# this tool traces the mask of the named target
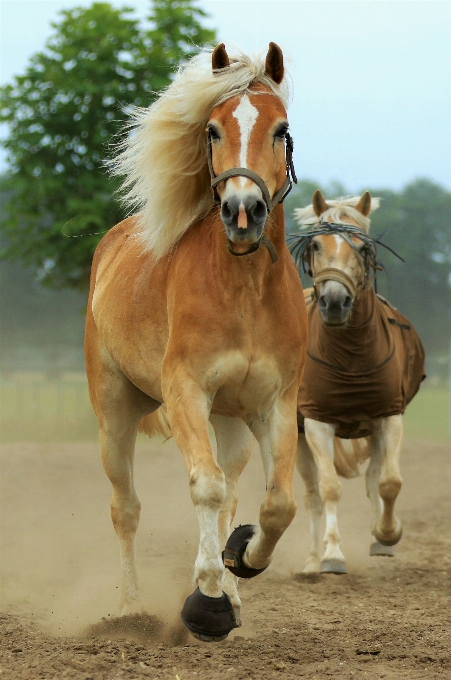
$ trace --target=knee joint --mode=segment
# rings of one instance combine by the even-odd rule
[[[141,504],[139,500],[125,504],[112,500],[111,505],[111,516],[114,527],[117,533],[121,534],[123,533],[136,532],[139,523]]]
[[[261,507],[260,523],[263,530],[266,534],[280,534],[289,526],[296,513],[297,505],[292,495],[285,492],[277,491],[273,491],[268,493]]]
[[[379,494],[384,500],[392,500],[396,498],[400,491],[402,485],[402,481],[400,477],[391,477],[380,481],[378,486]]]
[[[219,506],[223,503],[226,493],[226,485],[224,476],[221,470],[219,469],[209,472],[194,470],[190,474],[189,481],[191,497],[194,504],[206,504],[210,506]]]
[[[330,502],[338,502],[340,498],[341,494],[341,483],[338,479],[324,481],[319,484],[320,495],[323,502],[329,501]]]

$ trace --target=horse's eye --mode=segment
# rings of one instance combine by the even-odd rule
[[[319,244],[314,241],[312,241],[311,246],[313,252],[317,252],[319,249]]]
[[[209,126],[207,129],[208,132],[210,137],[213,141],[219,140],[220,138],[220,136],[216,128],[212,126]]]
[[[283,127],[278,128],[275,134],[275,137],[279,139],[284,139],[288,131],[288,126],[286,125],[281,126]]]

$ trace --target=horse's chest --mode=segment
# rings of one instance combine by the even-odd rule
[[[232,351],[215,361],[208,372],[205,387],[207,392],[213,395],[213,409],[230,415],[259,414],[263,416],[271,409],[281,391],[284,381],[280,368],[273,359],[262,354],[255,354],[251,356],[239,351]]]

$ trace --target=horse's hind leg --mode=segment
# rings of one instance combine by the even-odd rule
[[[226,485],[226,494],[219,513],[219,541],[222,548],[224,548],[231,531],[231,526],[236,510],[238,500],[237,487],[238,479],[249,459],[255,440],[247,425],[241,419],[212,415],[210,419],[216,435],[218,463],[224,473]],[[237,626],[240,622],[240,613],[241,603],[237,589],[238,579],[230,570],[226,569],[224,573],[223,584],[223,589],[228,595],[234,609]]]
[[[335,573],[340,574],[347,573],[345,559],[340,547],[340,538],[337,519],[337,508],[341,493],[341,484],[334,465],[334,440],[335,426],[305,418],[304,425],[307,441],[318,470],[320,496],[325,508],[326,524],[324,537],[325,551],[321,561],[320,571],[326,573]]]
[[[384,546],[393,546],[400,540],[402,533],[401,523],[394,513],[394,505],[402,484],[399,468],[399,460],[403,437],[403,427],[401,414],[381,419],[371,439],[371,460],[366,474],[367,486],[367,494],[372,504],[373,512],[373,533],[378,543]],[[392,554],[388,551],[380,550],[373,545],[370,554]]]
[[[317,468],[311,452],[308,446],[304,435],[300,433],[298,441],[298,446],[296,462],[297,468],[303,480],[305,488],[304,500],[309,522],[310,534],[310,551],[303,572],[307,574],[320,573],[320,521],[323,509],[323,503],[319,494],[318,473]]]
[[[92,351],[87,362],[91,397],[99,424],[100,444],[103,467],[112,485],[111,512],[112,521],[120,543],[122,582],[120,602],[120,613],[125,614],[140,610],[138,582],[135,561],[135,536],[138,526],[140,511],[140,501],[134,486],[133,473],[133,464],[135,443],[138,425],[143,415],[157,408],[160,404],[139,391],[118,369],[104,350],[100,350],[95,362]]]

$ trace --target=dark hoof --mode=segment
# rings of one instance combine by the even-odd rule
[[[222,555],[224,565],[235,575],[241,578],[251,578],[263,572],[266,568],[256,569],[249,567],[245,565],[242,558],[249,542],[255,533],[256,525],[246,524],[248,525],[241,525],[234,529],[228,540],[224,551]]]
[[[181,613],[181,617],[183,622],[190,632],[197,638],[207,642],[224,640],[227,636],[236,626],[236,621],[233,607],[227,594],[223,592],[222,596],[218,598],[209,597],[201,593],[200,589],[198,587],[186,600]]]
[[[400,529],[398,533],[392,538],[391,539],[387,539],[383,538],[380,534],[375,534],[376,539],[381,545],[386,546],[392,546],[397,544],[400,540],[402,536],[402,529]]]
[[[344,560],[332,559],[325,559],[321,561],[320,568],[321,573],[346,574],[347,574],[346,564],[345,564]]]
[[[370,556],[387,556],[394,557],[394,551],[392,547],[383,545],[377,541],[372,543],[370,547]]]

